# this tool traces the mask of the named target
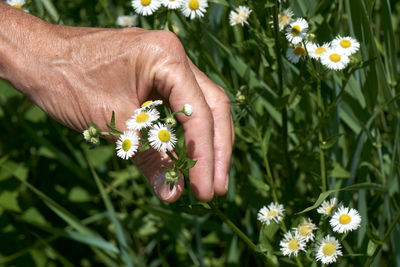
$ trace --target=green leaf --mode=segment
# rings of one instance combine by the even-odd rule
[[[113,128],[117,127],[115,125],[115,113],[116,112],[112,111],[112,115],[110,123],[110,126]]]
[[[333,168],[330,172],[329,175],[330,177],[341,178],[350,178],[351,176],[352,175],[337,162],[333,161],[332,164],[333,164]]]
[[[362,183],[353,185],[339,189],[331,190],[326,191],[320,194],[316,202],[311,206],[295,214],[298,215],[310,211],[320,206],[321,203],[331,194],[336,192],[345,191],[349,191],[363,189],[373,189],[382,191],[383,189],[383,185],[367,182],[366,183]]]
[[[203,216],[207,214],[212,213],[212,210],[208,208],[205,208],[203,205],[199,204],[193,204],[191,205],[186,205],[176,206],[176,210],[180,212],[181,212],[194,215]]]
[[[19,193],[16,191],[2,191],[4,192],[0,193],[0,207],[4,208],[4,209],[16,212],[20,212],[21,210],[18,203],[18,197]]]
[[[229,3],[225,0],[209,0],[209,2],[210,2],[223,5],[229,7]]]
[[[342,135],[343,137],[343,134],[338,134],[331,136],[327,138],[328,139],[322,141],[321,144],[320,143],[322,149],[328,149],[332,147],[338,140]]]

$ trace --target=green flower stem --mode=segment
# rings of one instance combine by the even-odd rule
[[[393,221],[381,240],[376,247],[374,252],[365,266],[367,267],[371,265],[373,262],[379,251],[379,250],[383,243],[385,243],[392,231],[400,219],[400,212],[399,212],[396,217]]]
[[[321,123],[323,117],[325,117],[326,113],[323,107],[323,104],[321,94],[321,80],[318,72],[317,71],[313,61],[312,60],[309,55],[306,46],[306,44],[303,40],[303,45],[308,59],[310,63],[312,72],[317,81],[317,90],[318,104],[317,102],[318,115],[319,123]],[[322,192],[325,192],[327,189],[326,178],[325,159],[324,155],[324,151],[321,146],[323,141],[322,131],[320,127],[318,130],[319,152],[320,150],[320,164],[321,180],[321,184]]]
[[[227,217],[211,202],[208,203],[208,204],[216,215],[232,229],[254,252],[257,252],[257,246],[235,225],[234,225],[232,221]]]
[[[275,4],[273,8],[273,23],[274,27],[273,28],[275,43],[275,52],[277,60],[278,84],[279,93],[280,93],[282,97],[284,92],[283,87],[283,68],[281,55],[280,50],[280,44],[279,40],[280,36],[279,30],[278,15],[278,0],[275,0]],[[287,109],[286,105],[281,109],[282,127],[282,142],[286,165],[287,170],[289,179],[292,179],[292,175],[290,159],[288,149],[288,141],[289,143],[288,134],[288,126]]]

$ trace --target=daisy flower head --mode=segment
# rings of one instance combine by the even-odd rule
[[[312,222],[310,218],[307,219],[309,220],[304,220],[303,223],[299,224],[295,229],[294,227],[295,233],[295,234],[302,238],[307,242],[310,240],[313,241],[314,239],[314,235],[313,231],[317,229],[317,226],[313,223]]]
[[[347,36],[345,37],[337,36],[332,42],[332,47],[335,49],[348,56],[355,53],[359,50],[360,44],[357,40],[351,37]]]
[[[301,57],[305,54],[305,50],[304,46],[296,46],[298,47],[291,48],[291,47],[287,49],[286,53],[286,57],[293,63],[298,63]]]
[[[337,207],[338,203],[336,198],[333,198],[328,201],[327,200],[323,201],[321,205],[317,210],[318,213],[328,216],[330,216]]]
[[[334,49],[329,49],[328,51],[321,56],[321,63],[328,68],[334,70],[341,70],[345,68],[348,64],[350,61],[349,57],[338,50]]]
[[[173,150],[174,147],[177,141],[177,139],[172,129],[165,125],[161,123],[157,123],[159,124],[154,125],[152,129],[150,129],[149,133],[149,137],[148,139],[150,143],[151,146],[155,149],[159,151],[164,152]]]
[[[126,15],[122,16],[118,16],[116,22],[117,25],[123,27],[129,27],[136,26],[137,24],[138,16],[136,15]]]
[[[149,100],[145,102],[141,105],[141,109],[144,110],[151,109],[155,107],[156,106],[164,104],[162,100]]]
[[[329,264],[335,262],[336,262],[338,256],[342,256],[341,246],[337,239],[328,235],[319,241],[315,249],[316,257],[317,260],[322,262],[322,264]]]
[[[309,26],[307,21],[303,18],[299,18],[294,21],[290,23],[286,30],[286,36],[287,40],[293,44],[297,44],[301,42],[304,38],[307,32]]]
[[[352,208],[344,207],[342,206],[335,212],[330,220],[330,224],[334,231],[338,233],[344,233],[357,229],[360,225],[361,221],[361,217],[358,212],[358,211]]]
[[[181,0],[181,10],[184,16],[186,17],[190,17],[190,19],[194,19],[196,16],[201,17],[203,17],[207,7],[208,7],[208,3],[207,0]]]
[[[284,239],[280,241],[281,250],[283,254],[283,255],[291,257],[292,255],[297,256],[300,250],[305,252],[306,241],[298,235],[297,234],[293,234],[289,231],[284,235]]]
[[[181,4],[181,1],[179,0],[161,0],[163,5],[170,10],[174,10],[180,8]]]
[[[134,8],[135,12],[141,15],[146,16],[151,15],[160,7],[161,3],[159,0],[132,0],[132,7]]]
[[[129,130],[140,130],[147,127],[151,126],[153,122],[158,120],[160,116],[159,112],[157,110],[153,109],[144,110],[140,108],[135,111],[135,112],[131,119],[127,120],[126,125]]]
[[[274,203],[270,203],[267,207],[263,206],[259,211],[257,215],[258,220],[263,224],[268,225],[273,221],[276,223],[278,223],[283,219],[283,215],[284,209],[283,205],[278,203],[272,202]]]
[[[280,31],[284,29],[292,20],[293,15],[294,15],[291,9],[289,8],[284,10],[279,14],[278,13],[278,17],[279,29]]]
[[[319,45],[314,43],[308,43],[306,47],[308,53],[311,58],[318,59],[330,49],[330,47],[328,43],[324,43],[323,45]]]
[[[116,144],[117,155],[123,159],[128,159],[132,157],[137,151],[139,144],[139,138],[137,134],[133,131],[127,131],[122,134],[117,141]]]
[[[252,11],[251,9],[245,6],[240,6],[235,9],[235,11],[230,11],[229,19],[230,25],[233,26],[237,24],[241,24],[241,26],[244,26],[245,23],[248,24],[247,20],[249,16]]]
[[[25,5],[25,0],[8,0],[5,2],[9,5],[19,9],[22,9],[22,6]]]

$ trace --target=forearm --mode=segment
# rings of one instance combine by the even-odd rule
[[[0,1],[0,77],[9,81],[19,90],[24,91],[29,87],[29,77],[34,74],[39,62],[45,59],[40,55],[43,55],[43,49],[51,49],[46,45],[49,41],[49,35],[52,30],[52,26],[39,19],[24,12],[16,8],[10,6]],[[33,67],[32,63],[35,63],[35,67]]]

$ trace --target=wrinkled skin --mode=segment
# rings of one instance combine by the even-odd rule
[[[150,99],[163,99],[173,111],[180,110],[186,102],[194,107],[194,113],[190,118],[178,113],[178,118],[183,125],[185,132],[185,139],[189,157],[198,161],[190,171],[191,188],[198,199],[202,201],[209,201],[215,195],[222,195],[227,192],[229,168],[234,135],[229,100],[223,89],[216,85],[189,60],[179,39],[172,33],[165,31],[148,31],[136,28],[118,29],[80,28],[50,25],[15,9],[11,10],[1,3],[0,8],[7,11],[10,18],[17,17],[22,20],[10,28],[8,33],[0,33],[0,48],[7,45],[13,58],[0,57],[0,77],[9,81],[16,88],[28,96],[42,109],[59,122],[78,131],[82,131],[88,127],[87,122],[92,121],[105,131],[112,112],[115,110],[117,129],[126,130],[125,122],[142,103]],[[134,161],[151,183],[157,194],[163,201],[170,202],[176,201],[182,193],[184,180],[181,178],[172,191],[163,186],[164,174],[160,166],[170,164],[168,157],[164,154],[151,149],[135,156]],[[19,25],[26,21],[27,25],[20,29]],[[10,35],[19,30],[21,34]],[[0,17],[0,26],[4,22]],[[26,29],[29,23],[29,34]]]

